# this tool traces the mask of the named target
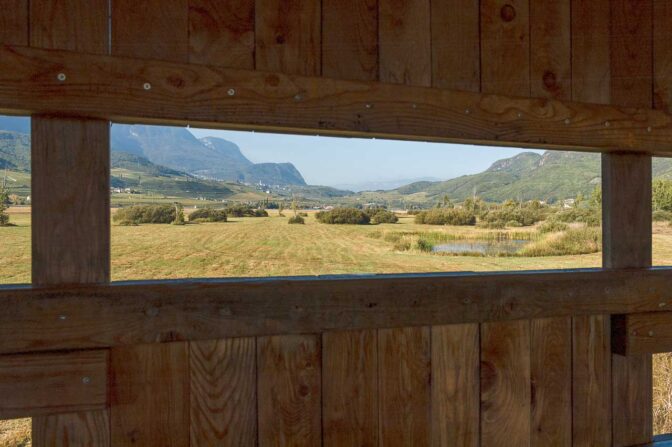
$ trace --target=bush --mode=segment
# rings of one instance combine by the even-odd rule
[[[450,209],[448,208],[442,208],[440,209],[432,209],[418,213],[415,217],[415,223],[419,224],[434,225],[475,225],[476,221],[476,217],[474,213],[465,209],[457,208]]]
[[[578,208],[565,209],[553,215],[553,220],[566,223],[584,223],[590,226],[599,226],[601,222],[601,210],[592,207],[590,208]]]
[[[424,239],[421,238],[417,240],[416,247],[421,251],[426,252],[430,252],[433,250],[433,246],[431,243]]]
[[[305,224],[305,222],[304,218],[298,215],[297,216],[291,217],[288,221],[289,224]]]
[[[566,223],[554,220],[548,220],[541,224],[537,230],[541,233],[546,233],[559,232],[564,231],[568,229],[568,225]]]
[[[654,222],[668,221],[672,221],[672,212],[663,210],[658,210],[653,212],[653,216],[652,217]]]
[[[502,228],[506,226],[513,227],[530,226],[544,219],[545,209],[526,204],[522,206],[512,202],[506,202],[503,206],[489,210],[480,216],[481,221],[494,225],[495,227]]]
[[[565,233],[551,234],[545,238],[524,247],[517,255],[526,257],[575,255],[595,253],[601,250],[601,232],[599,229],[590,227],[582,227],[584,228],[568,229]]]
[[[327,224],[346,224],[365,225],[370,223],[370,219],[369,215],[359,209],[351,208],[336,208],[330,211],[321,211],[317,213],[315,217],[319,222]]]
[[[172,205],[136,205],[120,209],[113,215],[113,221],[123,225],[136,225],[145,223],[156,224],[172,224],[176,219],[176,208]]]
[[[379,209],[372,215],[370,215],[372,223],[376,224],[389,223],[397,223],[399,219],[398,218],[395,213],[385,210]]]
[[[189,222],[227,222],[227,213],[223,210],[216,210],[208,207],[195,210],[189,216]]]
[[[267,211],[263,209],[256,209],[248,205],[236,204],[228,207],[224,210],[227,216],[236,217],[268,217]]]

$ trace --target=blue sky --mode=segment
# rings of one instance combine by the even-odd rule
[[[190,128],[191,132],[199,138],[210,136],[224,138],[237,144],[245,156],[254,162],[290,162],[294,164],[309,184],[337,186],[367,182],[430,177],[441,179],[453,178],[461,175],[477,173],[486,169],[496,160],[507,158],[524,151],[523,149],[455,144],[395,141],[375,139],[319,137],[315,136],[300,136],[251,132],[214,130]]]

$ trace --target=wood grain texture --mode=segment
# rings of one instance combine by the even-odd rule
[[[323,364],[322,373],[323,401],[322,405],[323,417],[323,445],[336,447],[344,445],[378,447],[378,366],[377,333],[374,329],[365,331],[329,332],[323,334]]]
[[[112,5],[112,25],[111,50],[112,54],[139,58],[154,59],[181,62],[187,62],[189,58],[189,27],[188,0],[171,0],[168,5],[165,0],[113,0]]]
[[[653,0],[611,0],[611,99],[613,104],[634,107],[653,107],[652,88],[653,56],[652,45],[652,33],[653,25],[652,10]]]
[[[105,409],[108,403],[107,390],[108,351],[103,350],[54,353],[0,356],[0,419],[5,419],[73,412],[92,409]]]
[[[379,55],[380,73],[379,77],[382,82],[421,86],[430,86],[432,81],[430,11],[430,0],[379,0]]]
[[[481,0],[480,5],[481,29],[481,91],[485,93],[498,93],[526,97],[530,95],[530,67],[529,0]]]
[[[311,335],[290,335],[286,336],[260,337],[257,341],[257,355],[258,375],[257,379],[259,431],[258,444],[263,447],[272,445],[303,446],[320,446],[322,441],[321,424],[321,349],[319,336]]]
[[[477,324],[467,324],[463,325],[435,326],[431,328],[432,372],[432,445],[436,447],[463,447],[479,447],[480,375],[480,344],[479,328]]]
[[[495,446],[501,447],[510,446],[529,446],[531,442],[530,337],[530,321],[487,323],[481,325],[481,441],[482,447]]]
[[[66,414],[59,414],[46,417],[40,416],[33,418],[32,431],[32,446],[57,447],[110,447],[110,429],[109,412],[105,410],[92,411]]]
[[[13,45],[28,45],[29,37],[28,11],[29,7],[28,0],[0,0],[0,7],[2,11],[0,15],[0,45],[6,44]]]
[[[414,327],[412,328],[386,329],[378,330],[379,381],[379,403],[380,445],[389,445],[428,446],[431,441],[431,366],[430,327]]]
[[[612,355],[613,419],[613,445],[619,447],[626,447],[648,443],[653,441],[653,414],[652,379],[653,375],[652,368],[652,357],[649,353],[625,357],[620,355]]]
[[[310,0],[256,0],[255,20],[256,47],[256,66],[257,70],[277,71],[285,73],[312,76],[319,76],[321,69],[321,2]]]
[[[203,64],[239,68],[254,69],[254,0],[232,0],[227,1],[209,0],[189,0],[189,62]]]
[[[672,351],[672,312],[652,312],[648,313],[640,313],[612,316],[612,351],[617,354],[630,356],[631,355],[660,353]]]
[[[672,269],[635,269],[614,271],[594,270],[534,273],[444,274],[361,277],[332,279],[273,279],[127,283],[110,286],[93,286],[30,288],[0,287],[0,353],[8,353],[117,346],[185,340],[202,340],[280,334],[319,333],[329,331],[515,320],[552,317],[664,311],[660,304],[672,302],[672,291],[669,286]]]
[[[190,437],[192,447],[225,446],[240,446],[255,445],[257,440],[256,358],[256,344],[254,338],[241,338],[195,342],[190,343],[190,394],[191,398]]]
[[[653,0],[653,84],[654,107],[669,113],[672,105],[672,41],[669,37],[669,31],[672,27],[672,3],[665,0]]]
[[[34,285],[81,283],[104,283],[109,281],[110,269],[110,213],[109,208],[110,142],[108,122],[100,120],[71,119],[42,116],[33,116],[31,120],[32,128],[32,259],[32,276]]]
[[[660,111],[522,98],[361,81],[344,81],[314,77],[290,76],[281,74],[105,56],[86,55],[21,47],[0,47],[0,113],[60,113],[83,114],[124,122],[163,124],[188,124],[220,128],[250,129],[343,136],[381,136],[404,139],[463,142],[600,151],[628,150],[669,156],[672,136],[672,117]],[[64,82],[58,82],[57,75],[64,72],[69,78]],[[150,83],[150,91],[143,88],[144,83]]]
[[[30,46],[67,50],[89,53],[105,54],[109,53],[108,10],[108,0],[30,0]]]
[[[572,402],[573,424],[573,446],[611,447],[612,434],[611,432],[612,422],[610,332],[610,322],[608,314],[598,316],[585,316],[573,318]]]
[[[341,79],[378,80],[378,0],[322,0],[322,75]]]
[[[480,38],[479,33],[480,19],[479,2],[472,0],[432,0],[431,5],[431,24],[432,72],[432,86],[440,88],[447,88],[477,92],[480,91]]]
[[[532,320],[530,333],[531,355],[532,411],[531,445],[540,447],[549,446],[572,446],[572,323],[571,318],[558,318],[554,319],[540,319]]]
[[[572,100],[604,104],[609,104],[611,100],[610,11],[610,0],[571,0],[571,35],[572,49],[571,53],[572,61]]]
[[[571,76],[571,0],[557,0],[553,1],[539,0],[530,0],[530,45],[533,50],[530,52],[531,88],[531,95],[537,97],[549,97],[568,100],[572,98]]]
[[[132,347],[116,348],[111,351],[111,444],[116,447],[135,445],[146,447],[176,447],[189,446],[190,397],[189,388],[189,355],[188,344],[184,342],[146,345]]]

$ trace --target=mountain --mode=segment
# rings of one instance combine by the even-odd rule
[[[17,171],[30,171],[30,137],[26,134],[13,131],[8,131],[0,130],[0,169],[7,169]]]
[[[268,163],[254,164],[243,155],[238,146],[231,142],[220,138],[208,137],[199,140],[185,128],[173,127],[116,124],[112,126],[111,139],[111,148],[113,152],[124,152],[144,157],[153,163],[189,173],[202,178],[274,185],[307,185],[299,171],[290,163]]]
[[[336,188],[358,192],[363,191],[368,191],[389,190],[413,183],[424,182],[433,182],[440,181],[440,178],[430,177],[424,177],[420,178],[414,178],[383,180],[371,181],[352,183],[347,183],[332,185]]]

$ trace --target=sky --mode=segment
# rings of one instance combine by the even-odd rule
[[[480,146],[456,144],[397,141],[374,139],[325,137],[189,128],[197,138],[209,136],[222,138],[236,143],[241,149],[242,153],[253,162],[292,162],[302,174],[308,184],[341,187],[373,182],[427,178],[445,180],[463,175],[481,172],[486,169],[495,161],[513,156],[528,149]]]

